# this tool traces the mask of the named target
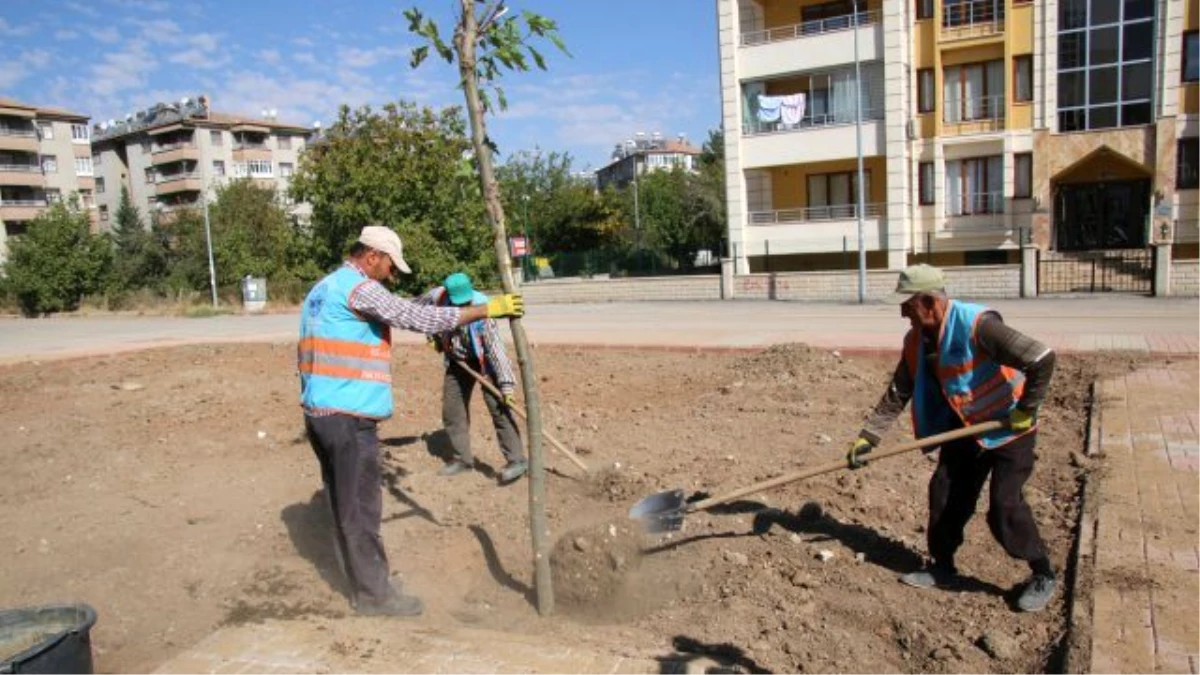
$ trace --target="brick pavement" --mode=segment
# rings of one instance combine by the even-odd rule
[[[1142,370],[1097,384],[1098,434],[1091,441],[1089,450],[1100,463],[1098,486],[1086,498],[1095,502],[1094,521],[1082,527],[1080,554],[1094,556],[1092,624],[1090,672],[1198,673],[1200,645],[1198,572],[1200,568],[1200,537],[1198,533],[1200,442],[1197,402],[1200,397],[1200,380],[1195,362],[1189,361],[1167,368]]]

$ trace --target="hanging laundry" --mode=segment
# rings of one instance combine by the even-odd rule
[[[762,122],[775,122],[780,120],[782,97],[776,96],[758,95],[758,119]]]
[[[799,93],[781,97],[781,119],[784,124],[792,126],[799,124],[803,118],[806,104],[805,94]]]

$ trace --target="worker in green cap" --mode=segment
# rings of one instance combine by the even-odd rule
[[[499,474],[500,484],[512,483],[526,473],[528,467],[522,449],[522,442],[511,407],[516,384],[513,369],[495,321],[484,318],[451,330],[429,336],[431,344],[445,356],[442,410],[442,419],[456,457],[439,472],[446,477],[475,468],[470,443],[470,402],[476,382],[467,367],[491,380],[502,396],[498,397],[485,389],[483,393],[506,464]],[[441,286],[433,289],[421,297],[420,301],[439,306],[466,307],[488,302],[487,296],[475,290],[467,273],[450,274]]]
[[[983,487],[990,477],[987,522],[993,535],[1010,557],[1025,561],[1033,572],[1016,601],[1022,611],[1041,611],[1052,598],[1057,584],[1048,553],[1022,489],[1035,467],[1039,407],[1045,399],[1055,364],[1055,353],[1045,345],[1007,326],[998,313],[985,306],[949,299],[942,270],[922,263],[901,271],[893,298],[911,328],[905,337],[902,355],[886,391],[846,454],[849,468],[858,469],[905,406],[911,402],[914,435],[917,439],[997,419],[1007,423],[1002,429],[945,443],[940,449],[937,467],[928,485],[929,514],[926,532],[931,564],[901,577],[902,582],[915,587],[955,589],[959,581],[954,559]]]

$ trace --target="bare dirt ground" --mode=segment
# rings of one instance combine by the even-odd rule
[[[918,567],[924,547],[925,489],[933,462],[916,451],[857,471],[829,474],[687,518],[683,532],[630,546],[604,543],[609,524],[629,525],[623,514],[637,499],[664,488],[717,493],[839,457],[884,387],[895,362],[786,345],[753,355],[542,349],[537,356],[550,431],[579,451],[595,473],[581,481],[570,463],[551,454],[549,517],[561,550],[596,553],[601,569],[558,565],[559,612],[541,620],[532,606],[526,482],[499,488],[490,476],[501,461],[485,410],[476,397],[474,441],[481,472],[449,478],[435,475],[447,450],[440,428],[440,360],[423,348],[395,349],[397,417],[382,426],[385,474],[384,536],[394,571],[429,608],[420,622],[540,635],[550,645],[587,639],[639,654],[703,653],[741,671],[936,672],[1033,672],[1062,667],[1068,605],[1061,594],[1043,614],[1014,613],[1014,591],[1028,573],[992,542],[981,513],[972,523],[958,562],[971,581],[959,592],[928,592],[901,586],[896,575]],[[351,618],[331,544],[317,465],[301,432],[292,344],[199,346],[1,368],[0,528],[6,533],[0,607],[85,600],[100,612],[93,636],[98,671],[150,670],[221,625],[274,618],[329,624],[358,621],[360,640],[337,645],[337,672],[388,670],[388,640],[408,623]],[[1133,357],[1108,354],[1089,358],[1062,357],[1043,420],[1040,462],[1026,491],[1058,568],[1066,567],[1075,537],[1089,386],[1097,374],[1125,372],[1140,362]],[[884,443],[908,439],[903,419]]]

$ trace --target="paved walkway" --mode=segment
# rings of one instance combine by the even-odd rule
[[[1096,454],[1101,466],[1097,488],[1089,488],[1087,500],[1096,504],[1093,523],[1084,523],[1080,552],[1095,557],[1090,673],[1197,673],[1200,662],[1200,588],[1197,583],[1200,558],[1198,471],[1200,464],[1200,421],[1197,410],[1200,382],[1195,362],[1165,370],[1145,370],[1100,383],[1097,389],[1099,416],[1089,452]]]

